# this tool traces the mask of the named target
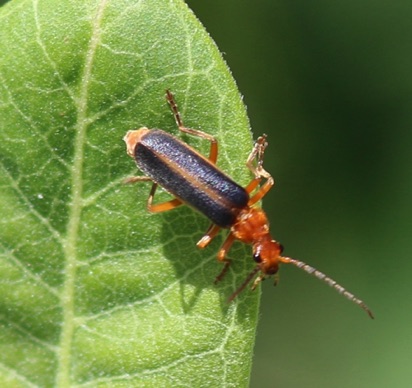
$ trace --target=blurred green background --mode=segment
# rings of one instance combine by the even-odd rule
[[[376,315],[374,322],[360,309],[320,282],[295,268],[282,267],[279,286],[274,288],[269,279],[264,286],[251,386],[260,388],[333,387],[412,387],[412,291],[411,286],[412,248],[412,2],[375,0],[333,2],[326,0],[265,0],[255,2],[235,0],[186,1],[203,23],[222,51],[244,97],[255,137],[264,132],[269,135],[270,144],[266,157],[266,167],[275,177],[277,185],[263,203],[268,212],[274,237],[286,245],[285,254],[303,260],[325,272],[367,302]]]

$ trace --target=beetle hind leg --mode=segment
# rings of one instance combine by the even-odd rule
[[[185,127],[182,120],[181,115],[178,109],[177,104],[171,91],[166,89],[166,99],[169,104],[174,116],[177,125],[180,131],[196,136],[209,141],[210,142],[209,161],[215,164],[217,160],[218,152],[218,144],[217,139],[213,136],[202,131],[196,129]]]

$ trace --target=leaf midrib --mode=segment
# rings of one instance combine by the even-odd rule
[[[81,86],[79,96],[76,100],[77,111],[76,126],[74,145],[73,163],[71,171],[71,200],[69,206],[69,213],[66,237],[64,245],[65,265],[64,271],[65,277],[61,295],[62,317],[62,324],[57,361],[56,386],[63,387],[67,387],[71,386],[70,370],[71,370],[71,355],[73,335],[75,327],[75,282],[77,266],[77,245],[80,221],[83,204],[83,172],[84,150],[86,139],[86,133],[89,122],[87,117],[88,111],[89,85],[92,74],[93,63],[97,47],[100,41],[101,30],[100,28],[107,0],[103,0],[98,6],[95,18],[93,18],[91,35],[85,61],[81,82]]]

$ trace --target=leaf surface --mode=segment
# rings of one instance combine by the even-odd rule
[[[150,184],[122,185],[124,178],[138,174],[134,163],[126,154],[122,138],[127,130],[140,127],[161,128],[182,138],[205,154],[209,151],[207,142],[179,134],[164,95],[167,87],[175,93],[185,125],[216,135],[220,143],[218,165],[243,185],[250,179],[244,164],[251,145],[249,126],[244,107],[232,77],[213,42],[185,4],[179,0],[111,1],[15,1],[0,7],[0,262],[0,385],[11,387],[40,386],[146,386],[248,386],[257,315],[259,292],[244,291],[231,305],[225,302],[253,266],[245,248],[236,243],[230,255],[235,260],[226,278],[216,287],[212,283],[222,266],[214,259],[223,235],[202,251],[194,246],[208,226],[208,220],[185,206],[163,214],[148,214],[146,204]],[[168,193],[158,193],[157,201],[170,199]]]

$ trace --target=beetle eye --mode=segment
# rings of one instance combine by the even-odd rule
[[[254,253],[253,256],[254,261],[258,263],[262,262],[261,261],[261,257],[259,253]]]
[[[284,250],[284,246],[283,245],[279,243],[280,254],[282,254],[283,250]]]

